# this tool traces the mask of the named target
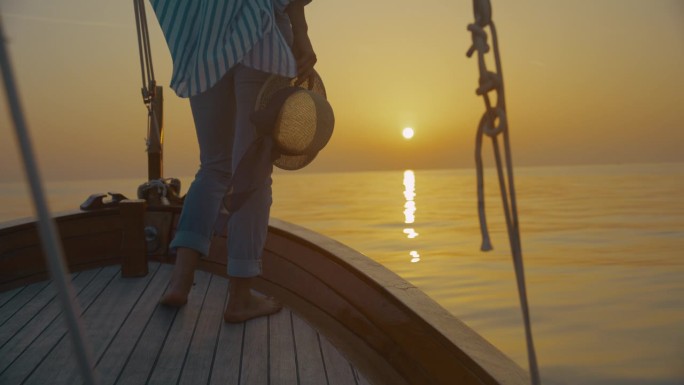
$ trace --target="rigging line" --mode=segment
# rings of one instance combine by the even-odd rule
[[[467,25],[472,35],[472,45],[466,53],[470,58],[476,50],[480,78],[477,94],[483,96],[486,110],[481,119],[477,129],[475,154],[477,173],[478,201],[478,211],[482,236],[482,250],[487,251],[492,249],[486,222],[484,198],[484,168],[482,160],[482,145],[484,135],[491,137],[493,146],[505,218],[515,271],[520,303],[524,322],[531,381],[534,385],[540,384],[540,377],[532,335],[524,273],[524,269],[513,174],[512,159],[506,111],[501,61],[498,46],[498,39],[495,26],[491,18],[491,5],[489,0],[473,0],[475,23]],[[490,48],[487,43],[487,34],[484,29],[489,26],[492,36],[496,73],[487,70],[484,54],[489,52]],[[497,94],[496,105],[492,106],[488,93],[494,90]],[[503,160],[501,154],[501,147],[497,139],[498,134],[503,134]]]
[[[141,70],[142,88],[143,92],[143,97],[145,100],[147,96],[145,91],[147,86],[146,78],[145,75],[146,75],[144,59],[143,46],[141,32],[141,17],[139,9],[139,0],[133,0],[134,4],[137,34],[139,53],[140,64]]]
[[[142,79],[143,95],[147,102],[150,96],[155,92],[154,87],[156,84],[152,60],[151,47],[147,19],[144,2],[141,0],[133,0],[135,14],[137,34],[141,71]]]
[[[139,8],[141,16],[143,36],[144,45],[145,49],[145,56],[147,65],[148,79],[152,86],[156,84],[154,73],[152,60],[151,47],[149,33],[149,29],[147,21],[146,10],[145,5],[143,0],[138,0],[139,4]]]
[[[58,297],[65,315],[83,381],[87,384],[95,384],[96,380],[92,364],[92,355],[84,337],[78,316],[80,312],[79,307],[75,299],[75,293],[70,281],[66,279],[67,270],[64,262],[62,244],[51,215],[43,189],[40,175],[32,146],[28,129],[21,104],[5,42],[2,19],[0,16],[0,65],[8,101],[14,123],[16,136],[33,199],[38,218],[38,229],[43,245],[51,277],[57,291]]]
[[[161,150],[162,134],[155,106],[155,102],[160,96],[157,89],[152,60],[151,47],[145,5],[143,0],[133,0],[134,10],[136,22],[139,56],[141,68],[143,102],[146,106],[148,111],[148,122],[146,143],[148,153],[159,153]]]

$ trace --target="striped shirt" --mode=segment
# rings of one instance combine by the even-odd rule
[[[170,87],[181,97],[189,97],[205,91],[213,86],[234,66],[239,63],[266,72],[292,77],[296,75],[296,62],[288,43],[292,40],[291,30],[288,16],[283,12],[292,0],[150,0],[170,50],[173,62],[173,71]]]

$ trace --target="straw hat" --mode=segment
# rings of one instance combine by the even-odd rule
[[[273,75],[265,82],[257,98],[254,112],[251,117],[257,128],[259,134],[272,136],[274,147],[273,164],[281,169],[290,170],[300,169],[312,162],[318,153],[328,142],[332,134],[334,126],[334,116],[332,108],[326,99],[326,92],[320,76],[314,71],[313,76],[299,86],[294,86],[295,79],[289,79],[281,76]]]

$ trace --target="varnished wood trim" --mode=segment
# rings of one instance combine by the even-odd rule
[[[95,211],[69,211],[54,219],[60,234],[68,269],[73,272],[105,265],[121,263],[120,246],[121,248],[122,227],[118,209],[106,209]],[[29,218],[0,224],[0,291],[46,279],[48,275],[36,222]]]
[[[148,274],[147,252],[145,236],[145,221],[146,201],[141,199],[135,200],[127,200],[121,201],[119,205],[122,224],[122,240],[121,244],[122,274],[123,277],[141,277]]]

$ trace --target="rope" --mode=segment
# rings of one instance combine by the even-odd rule
[[[137,194],[138,198],[149,200],[149,193],[154,190],[161,204],[167,206],[171,204],[169,200],[169,189],[168,185],[174,181],[171,177],[166,179],[159,179],[151,180],[139,186]]]
[[[148,152],[153,151],[159,152],[161,148],[161,136],[159,123],[157,120],[157,115],[154,113],[153,102],[157,96],[156,91],[157,90],[153,67],[150,40],[144,1],[142,0],[133,0],[134,10],[135,15],[139,53],[142,85],[141,90],[144,103],[148,110],[148,132],[146,142]]]
[[[16,135],[38,218],[38,227],[40,236],[42,240],[51,277],[57,291],[57,296],[63,308],[72,341],[83,380],[86,384],[96,384],[90,351],[85,342],[78,316],[81,311],[75,299],[75,293],[70,281],[66,279],[67,275],[67,270],[64,263],[62,245],[50,213],[44,193],[26,122],[20,102],[8,53],[5,44],[3,24],[0,17],[0,65],[8,101],[14,123]]]
[[[150,47],[149,33],[145,8],[143,0],[133,0],[135,13],[137,33],[141,70],[143,97],[146,102],[153,92],[156,84],[152,62],[151,48]]]
[[[532,385],[541,384],[533,340],[531,326],[524,274],[523,258],[520,237],[509,134],[506,110],[503,79],[496,29],[491,17],[492,12],[490,0],[473,0],[475,22],[467,27],[472,36],[472,45],[466,53],[470,58],[476,51],[479,71],[479,86],[475,93],[483,97],[486,109],[479,123],[476,138],[476,148],[475,153],[477,173],[478,199],[478,211],[482,237],[481,250],[488,251],[492,249],[486,221],[484,197],[484,170],[482,158],[482,149],[484,136],[490,137],[492,141],[503,207],[516,276],[517,285],[525,329],[530,374]],[[488,71],[484,57],[490,50],[487,40],[486,26],[491,30],[496,72]],[[496,93],[496,104],[492,105],[489,95],[492,91]],[[497,136],[503,137],[503,158],[501,148]]]

